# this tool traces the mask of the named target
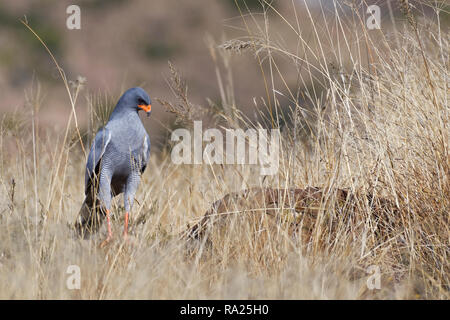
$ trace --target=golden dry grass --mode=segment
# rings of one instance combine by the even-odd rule
[[[244,166],[174,165],[167,150],[153,155],[143,178],[131,218],[131,239],[124,244],[120,237],[123,215],[118,198],[114,207],[113,228],[116,238],[110,246],[100,249],[98,245],[104,237],[104,229],[90,240],[81,240],[73,234],[73,224],[83,199],[85,155],[80,147],[80,132],[69,119],[66,138],[49,130],[42,132],[33,120],[6,116],[1,123],[0,262],[0,298],[80,299],[202,299],[206,298],[339,299],[449,299],[449,225],[450,189],[448,77],[449,40],[436,17],[417,21],[410,17],[395,31],[370,33],[360,26],[357,14],[351,20],[337,13],[328,30],[311,19],[313,47],[308,46],[310,38],[303,34],[295,20],[290,21],[266,4],[263,18],[242,14],[247,35],[246,42],[232,43],[211,50],[251,49],[260,63],[266,96],[257,103],[262,126],[271,126],[284,121],[279,173],[274,177],[260,177],[258,167]],[[209,237],[191,241],[179,236],[201,219],[212,203],[227,194],[254,187],[302,188],[318,185],[323,191],[314,208],[314,218],[308,220],[309,237],[295,237],[290,230],[290,219],[305,221],[306,211],[285,204],[268,208],[265,201],[230,200],[226,213],[230,218],[222,227],[209,229]],[[260,125],[250,123],[229,98],[229,89],[221,87],[223,106],[217,113],[220,125],[247,127]],[[336,189],[345,189],[356,195],[371,195],[387,199],[397,209],[383,211],[383,215],[375,214],[366,196],[359,196],[353,207],[348,207],[336,193]],[[292,48],[270,37],[269,19],[278,19],[287,24],[297,41]],[[278,67],[278,59],[288,59],[298,74],[297,93],[284,81],[285,77]],[[381,290],[370,290],[367,286],[367,268],[374,265],[381,269]],[[81,271],[80,290],[69,290],[66,285],[69,265],[78,265]],[[289,99],[291,111],[288,116],[281,112],[278,96],[281,91]],[[254,213],[269,210],[286,219],[271,219],[268,215],[248,214],[248,210]],[[312,83],[317,86],[308,91],[303,89]],[[30,99],[31,107],[41,99]],[[74,113],[76,100],[71,99]],[[297,98],[304,95],[304,104]]]

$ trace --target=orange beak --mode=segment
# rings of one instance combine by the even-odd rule
[[[149,112],[151,111],[151,105],[139,105],[137,106],[143,110],[148,113]]]

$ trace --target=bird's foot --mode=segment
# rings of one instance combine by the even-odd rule
[[[111,242],[112,238],[113,237],[109,236],[100,244],[100,248],[103,248],[104,247]]]

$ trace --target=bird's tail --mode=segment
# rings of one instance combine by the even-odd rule
[[[102,223],[106,213],[101,207],[98,200],[94,200],[90,192],[89,191],[80,209],[77,219],[75,223],[75,228],[79,236],[86,238],[95,233],[100,229]]]

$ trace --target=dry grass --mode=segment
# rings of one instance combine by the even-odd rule
[[[284,121],[279,174],[275,177],[261,177],[256,166],[173,165],[168,152],[154,153],[142,181],[131,218],[131,240],[127,243],[121,242],[122,210],[118,198],[114,210],[113,223],[116,239],[108,248],[98,248],[105,231],[87,241],[74,236],[72,227],[83,199],[85,155],[80,147],[80,131],[69,120],[65,136],[36,130],[34,121],[19,121],[16,116],[3,119],[1,124],[0,263],[0,298],[59,298],[106,299],[110,298],[181,299],[217,298],[338,299],[392,298],[397,299],[448,299],[450,295],[449,230],[450,187],[448,78],[449,56],[449,38],[436,16],[421,20],[408,16],[404,23],[386,31],[366,31],[357,10],[350,17],[337,10],[328,25],[317,23],[310,14],[311,34],[303,34],[298,20],[289,20],[266,3],[263,16],[241,13],[248,39],[220,46],[217,50],[252,50],[261,68],[266,97],[255,105],[263,120],[253,125],[233,106],[220,117],[242,127],[274,126]],[[283,201],[269,208],[264,200],[244,201],[238,195],[223,212],[231,218],[220,228],[210,228],[208,237],[188,242],[178,236],[199,221],[214,201],[229,193],[255,187],[283,189],[308,187],[319,186],[322,191],[311,210]],[[271,18],[287,24],[297,42],[289,46],[269,33]],[[81,290],[69,290],[66,286],[68,265],[78,265],[81,270]],[[289,86],[278,64],[279,59],[288,59],[298,76],[296,87]],[[372,265],[380,266],[381,290],[368,290],[366,269]],[[375,214],[367,194],[386,199],[394,208]],[[303,227],[307,223],[308,237],[297,237],[290,231],[292,218]],[[357,196],[351,207],[338,196],[338,189],[344,189]],[[280,95],[288,99],[291,112],[281,112]],[[181,86],[178,98],[190,105]],[[259,214],[270,210],[282,219]],[[76,99],[70,98],[74,116]]]

